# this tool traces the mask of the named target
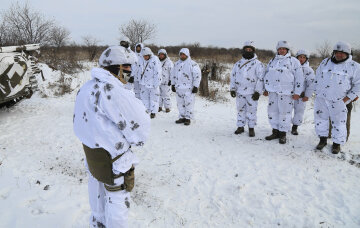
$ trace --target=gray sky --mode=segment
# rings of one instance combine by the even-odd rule
[[[53,18],[71,31],[71,38],[80,44],[82,36],[91,35],[102,41],[102,44],[117,44],[120,37],[118,27],[132,19],[145,19],[157,25],[158,30],[156,38],[147,42],[159,45],[176,45],[184,42],[188,43],[199,42],[202,46],[241,47],[244,41],[253,40],[258,48],[275,50],[277,40],[285,40],[289,41],[294,50],[305,48],[312,52],[316,51],[316,47],[327,40],[333,45],[337,41],[341,40],[346,41],[356,48],[360,48],[360,0],[301,0],[297,1],[283,0],[221,0],[186,0],[178,1],[148,0],[144,1],[136,0],[129,1],[113,0],[27,0],[31,7],[43,13],[49,18]],[[5,10],[15,1],[3,0],[0,6],[0,10]],[[19,0],[20,4],[25,1]]]

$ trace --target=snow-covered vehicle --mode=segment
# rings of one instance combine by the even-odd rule
[[[37,64],[37,58],[33,56],[34,52],[39,53],[40,45],[38,44],[28,44],[30,45],[12,46],[0,47],[0,107],[5,105],[8,106],[14,104],[20,100],[25,97],[30,98],[33,93],[37,88],[37,81],[35,75],[41,72]]]

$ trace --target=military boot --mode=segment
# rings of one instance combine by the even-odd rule
[[[162,111],[162,107],[159,107],[158,112],[161,112]]]
[[[170,109],[168,108],[164,111],[167,113],[171,112],[170,111]]]
[[[237,134],[235,135],[240,134],[244,132],[244,127],[238,127],[236,131],[233,133]]]
[[[254,137],[255,135],[255,133],[254,128],[249,128],[249,137]]]
[[[285,144],[286,142],[286,132],[279,131],[279,143],[281,144]]]
[[[292,127],[291,134],[296,135],[298,135],[298,130],[297,132],[298,125],[293,125]]]
[[[320,137],[320,140],[316,148],[316,149],[321,150],[327,145],[327,137]]]
[[[279,131],[277,129],[273,129],[272,132],[272,134],[268,136],[265,137],[266,140],[271,140],[280,138],[279,137]]]
[[[333,142],[332,149],[332,153],[334,154],[338,154],[340,151],[340,144],[334,143]]]
[[[175,121],[176,124],[181,124],[185,122],[185,118],[181,118]]]
[[[185,119],[184,124],[185,125],[187,126],[190,125],[190,121],[191,123],[190,119]]]
[[[151,113],[150,116],[151,119],[155,118],[155,113]]]

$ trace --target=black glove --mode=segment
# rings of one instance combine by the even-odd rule
[[[252,99],[255,101],[259,100],[260,94],[258,92],[254,92],[253,96],[252,94]]]
[[[171,88],[172,92],[176,92],[175,85],[172,85]]]
[[[171,81],[169,79],[168,86],[171,86]]]
[[[192,93],[197,93],[198,92],[198,88],[194,86],[192,90]]]
[[[303,92],[300,94],[300,98],[304,98],[305,96],[305,92]]]
[[[128,83],[134,83],[134,77],[133,76],[129,78]]]
[[[230,93],[231,97],[235,98],[236,96],[236,92],[234,91],[230,91]]]

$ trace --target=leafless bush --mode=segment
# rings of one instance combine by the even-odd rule
[[[42,48],[40,59],[40,61],[45,63],[46,64],[51,68],[54,70],[58,70],[64,73],[69,74],[73,74],[83,70],[83,66],[80,61],[78,52],[76,48],[68,47],[65,46],[60,48],[52,47],[46,47]]]
[[[209,92],[209,96],[206,98],[210,101],[215,102],[227,102],[229,99],[225,97],[223,93],[222,94],[219,88],[210,87]]]
[[[71,93],[72,91],[71,86],[71,82],[72,82],[71,78],[66,78],[64,73],[61,73],[60,77],[56,82],[48,84],[48,88],[51,89],[55,90],[54,95],[57,96],[61,96],[66,94],[67,93]]]
[[[69,42],[70,38],[70,34],[69,30],[63,27],[59,26],[55,26],[50,30],[49,37],[49,44],[50,42],[51,46],[55,46],[57,48],[63,47],[64,46]]]
[[[100,49],[99,45],[98,45],[100,41],[97,39],[89,35],[87,36],[85,36],[82,38],[85,46],[86,52],[87,50],[89,60],[92,61],[93,61],[100,50]]]
[[[142,43],[146,41],[155,37],[157,30],[156,32],[157,29],[155,24],[152,24],[144,20],[138,20],[132,19],[127,23],[120,26],[119,30],[121,35],[128,38],[129,39],[131,44],[133,45],[140,42]]]
[[[319,57],[323,59],[328,57],[330,56],[332,52],[332,48],[330,42],[327,40],[326,40],[320,45],[319,44],[316,50],[317,50],[317,55],[318,53]]]
[[[5,33],[4,34],[1,41],[3,45],[18,45],[36,43],[49,43],[49,36],[50,32],[54,25],[54,21],[50,19],[45,18],[41,13],[30,8],[27,2],[22,6],[17,2],[11,6],[8,10],[3,12],[1,16],[1,27],[2,25],[1,33]]]

